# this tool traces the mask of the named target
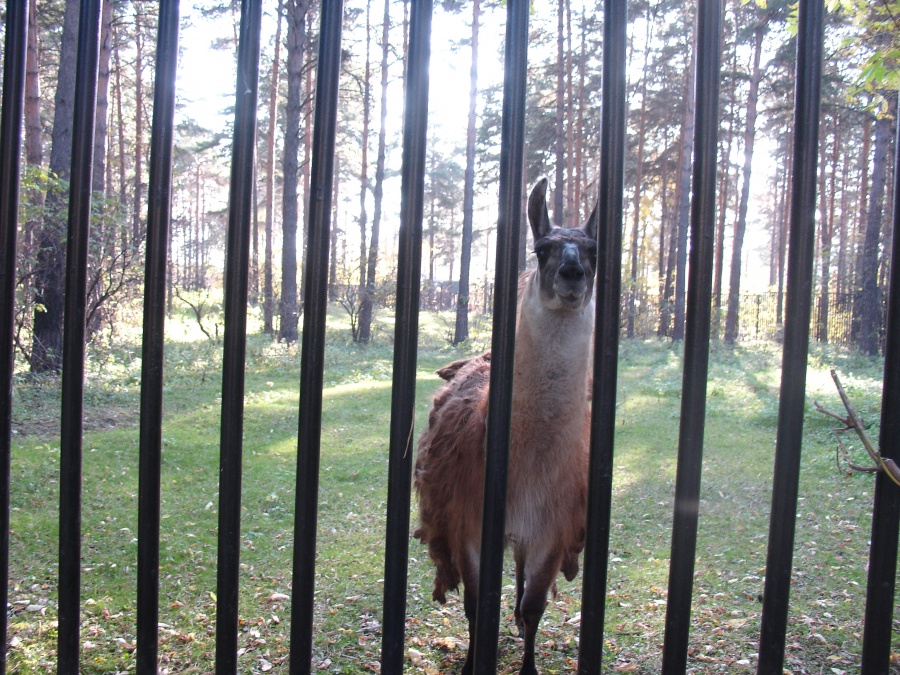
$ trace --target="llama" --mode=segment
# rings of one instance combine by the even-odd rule
[[[534,187],[528,201],[528,216],[533,233],[538,267],[520,278],[513,385],[505,543],[512,548],[516,573],[515,621],[525,641],[521,675],[536,675],[534,647],[537,628],[560,570],[569,581],[578,573],[578,557],[584,545],[590,415],[588,389],[594,316],[593,288],[596,263],[597,208],[577,230],[552,226],[546,206],[547,179],[543,178]],[[414,479],[420,507],[420,525],[413,535],[426,544],[436,570],[432,599],[445,604],[447,590],[464,585],[464,610],[469,623],[470,644],[462,675],[473,673],[474,635],[479,568],[490,357],[490,352],[455,362],[437,372],[446,382],[435,393],[427,427],[420,439]]]

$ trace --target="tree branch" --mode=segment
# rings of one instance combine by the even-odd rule
[[[868,473],[872,473],[882,470],[896,485],[900,486],[900,469],[892,458],[884,458],[868,437],[865,431],[864,423],[846,393],[835,370],[833,368],[830,372],[847,413],[846,417],[827,410],[817,402],[813,402],[817,411],[840,421],[845,426],[833,430],[839,446],[837,452],[842,453],[848,467],[852,470]],[[865,467],[853,464],[850,460],[850,455],[840,438],[838,434],[851,430],[855,432],[875,465],[871,467]]]

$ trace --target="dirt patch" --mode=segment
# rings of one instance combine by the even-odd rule
[[[12,418],[12,432],[14,437],[35,436],[41,438],[51,438],[60,435],[61,415],[59,405],[50,405],[49,401],[37,404],[33,401],[28,405],[14,410]],[[139,423],[139,406],[113,406],[85,406],[83,426],[85,432],[135,426]]]

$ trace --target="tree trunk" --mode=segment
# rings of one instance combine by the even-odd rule
[[[630,262],[630,280],[628,300],[628,310],[626,314],[626,334],[628,338],[633,338],[635,334],[635,316],[636,298],[638,283],[638,259],[639,231],[641,217],[641,204],[645,139],[647,103],[647,89],[649,49],[645,49],[644,54],[641,81],[641,105],[638,122],[638,145],[635,172],[634,195],[632,209],[633,220],[632,224]],[[649,45],[651,37],[651,30],[652,22],[647,21],[645,44]]]
[[[849,232],[853,216],[848,211],[849,192],[848,187],[850,168],[851,163],[849,156],[845,153],[842,170],[840,192],[841,196],[839,210],[840,216],[838,236],[838,249],[836,279],[837,283],[835,291],[839,296],[843,297],[847,290],[847,251]]]
[[[853,243],[854,259],[852,277],[850,284],[853,293],[851,325],[851,333],[855,340],[859,333],[859,311],[862,305],[860,296],[864,257],[863,252],[866,233],[868,214],[869,182],[869,166],[872,138],[872,119],[871,115],[865,115],[862,129],[863,135],[859,161],[861,169],[860,174],[860,201],[858,221]]]
[[[283,6],[283,0],[279,0],[277,11],[277,23],[273,59],[270,77],[270,91],[268,105],[268,125],[266,133],[266,142],[264,234],[263,286],[263,332],[271,336],[274,332],[273,248],[274,181],[276,120],[277,107]]]
[[[585,80],[586,76],[586,46],[584,12],[581,13],[580,52],[578,66],[578,93],[573,136],[579,139],[584,137]],[[587,217],[590,212],[586,202],[583,204],[585,173],[582,146],[582,142],[574,143],[574,158],[575,174],[573,178],[574,187],[573,208],[579,221]]]
[[[204,214],[202,209],[203,197],[203,185],[201,179],[201,164],[197,162],[195,176],[195,211],[192,228],[189,226],[186,232],[187,237],[192,235],[192,246],[187,247],[185,262],[185,277],[193,290],[201,290],[205,285],[205,279],[201,271],[201,249],[202,243],[201,230]]]
[[[860,290],[857,297],[858,334],[857,338],[859,348],[864,354],[873,355],[878,354],[880,341],[881,306],[880,291],[877,283],[879,244],[883,213],[883,207],[887,173],[887,165],[892,133],[893,119],[891,115],[882,115],[875,121],[874,144],[874,155],[866,225],[862,254],[861,275],[858,285]],[[891,111],[896,109],[895,100],[891,99]]]
[[[566,86],[565,90],[566,98],[566,127],[569,131],[566,135],[566,174],[567,178],[566,191],[566,197],[568,209],[566,213],[566,221],[575,220],[576,227],[581,221],[577,204],[575,200],[574,131],[574,105],[573,60],[572,16],[570,0],[559,0],[565,4],[566,29],[567,46],[566,51]]]
[[[686,74],[685,93],[685,105],[682,124],[681,171],[679,182],[678,218],[676,232],[677,236],[674,305],[674,323],[671,337],[675,340],[684,340],[684,327],[685,315],[688,235],[690,212],[691,174],[695,116],[694,103],[694,94],[696,70],[695,49],[692,49],[690,63]],[[691,43],[696,45],[696,24],[693,29],[694,35]]]
[[[782,166],[779,161],[779,156],[776,152],[773,158],[775,165],[775,171],[772,181],[772,212],[769,242],[769,277],[768,284],[769,288],[774,287],[777,283],[779,223],[779,213],[781,212],[784,199],[785,185]]]
[[[675,301],[675,279],[677,264],[677,257],[679,229],[677,221],[670,224],[668,234],[666,268],[664,286],[664,291],[662,297],[662,308],[658,333],[659,337],[668,336],[675,339],[673,328],[671,324]],[[678,218],[677,210],[673,217]]]
[[[31,369],[34,373],[60,373],[62,364],[62,341],[64,294],[64,279],[67,197],[60,185],[56,184],[49,189],[46,200],[47,207],[39,238],[34,293],[35,304]],[[50,160],[51,174],[65,180],[69,178],[70,169],[74,108],[75,69],[79,15],[79,1],[67,0],[60,46],[60,62],[56,89]]]
[[[332,203],[332,213],[329,254],[330,258],[329,271],[328,297],[329,301],[334,302],[338,300],[337,290],[338,274],[338,262],[337,255],[339,230],[338,225],[338,217],[340,181],[340,157],[336,152],[334,160],[334,173]]]
[[[138,247],[143,238],[142,212],[143,180],[142,168],[143,160],[143,38],[141,32],[141,3],[134,3],[135,11],[135,47],[136,51],[135,72],[135,143],[134,164],[135,176],[134,181],[133,222],[131,247]]]
[[[553,218],[560,226],[565,226],[565,179],[566,165],[565,94],[565,73],[566,69],[564,45],[565,41],[564,26],[565,9],[563,0],[558,0],[557,5],[557,52],[556,75],[555,175],[555,184],[553,206]]]
[[[365,294],[367,283],[366,277],[367,271],[367,253],[366,240],[368,217],[366,204],[368,191],[368,150],[370,129],[371,107],[371,22],[370,17],[372,0],[368,0],[366,4],[366,55],[363,88],[363,125],[361,143],[360,200],[360,213],[358,222],[360,232],[359,283],[358,296],[361,300]],[[357,330],[352,337],[356,342],[360,338]]]
[[[431,184],[428,228],[429,250],[428,269],[429,293],[433,289],[435,261],[436,255],[435,247],[436,221],[436,207],[437,193],[434,179],[436,162],[435,153],[433,149],[430,156],[430,164]]]
[[[835,203],[836,177],[838,170],[840,143],[841,137],[839,124],[835,121],[831,163],[832,171],[826,192],[826,185],[824,167],[820,174],[820,189],[821,251],[821,269],[819,299],[819,307],[816,331],[817,340],[824,343],[828,343],[829,307],[829,290],[831,270],[832,244],[835,227]]]
[[[886,290],[889,283],[890,265],[890,254],[892,243],[893,230],[891,216],[882,220],[881,244],[880,249],[883,253],[879,256],[878,275],[877,283],[880,289]],[[885,212],[889,214],[893,213],[894,185],[893,175],[895,168],[893,163],[889,163],[887,168],[888,174],[886,181]],[[886,327],[886,315],[882,313],[880,325],[882,332]],[[887,306],[881,305],[885,310]]]
[[[380,124],[379,128],[374,191],[374,211],[367,260],[366,288],[362,300],[359,318],[359,342],[366,343],[370,342],[375,296],[375,279],[377,268],[380,230],[383,202],[383,188],[385,169],[386,151],[387,102],[390,47],[389,43],[390,23],[390,0],[385,0],[382,29],[381,94]]]
[[[283,222],[282,277],[280,338],[289,343],[295,342],[298,338],[297,250],[298,204],[298,182],[299,178],[298,163],[300,136],[301,97],[306,5],[304,0],[288,0],[286,7],[287,31],[287,67],[288,89],[286,110],[283,167]]]
[[[120,207],[124,209],[127,202],[127,193],[125,176],[126,164],[125,141],[125,126],[122,101],[122,68],[120,51],[118,41],[113,44],[113,57],[115,64],[115,77],[116,81],[115,92],[117,125],[118,175],[118,187]],[[122,227],[122,245],[123,251],[127,246],[127,228]]]
[[[103,0],[101,7],[101,29],[99,46],[98,75],[94,132],[92,177],[92,191],[101,194],[106,193],[106,166],[107,154],[110,69],[112,34],[113,8],[112,0]],[[86,328],[89,339],[102,328],[103,312],[97,311],[104,301],[103,295],[106,291],[102,282],[104,277],[103,268],[109,266],[111,261],[115,259],[115,233],[109,231],[109,221],[106,201],[100,200],[94,204],[100,215],[96,227],[92,227],[90,233],[88,299],[87,324]],[[127,255],[123,252],[123,260]]]
[[[721,326],[722,286],[724,258],[724,246],[728,206],[729,192],[732,178],[731,171],[731,155],[735,136],[736,98],[735,78],[731,78],[731,85],[729,91],[729,124],[723,144],[723,151],[719,170],[720,174],[719,189],[719,209],[717,219],[714,254],[713,301],[714,312],[713,316],[712,335],[713,339],[718,339]],[[732,49],[731,56],[731,67],[733,71],[737,72],[737,49]]]
[[[761,23],[756,29],[752,71],[749,86],[744,143],[744,161],[738,217],[735,227],[730,270],[728,304],[724,336],[725,343],[732,344],[737,340],[739,329],[739,313],[741,269],[743,244],[748,210],[752,161],[756,131],[758,93],[761,76],[760,62],[763,39],[767,24]]]
[[[36,11],[36,0],[29,0],[24,111],[24,125],[25,131],[24,144],[26,165],[40,169],[43,163],[43,148],[41,128],[40,103],[39,53]],[[41,224],[39,217],[36,214],[34,218],[25,223],[22,231],[21,250],[30,258],[33,254],[34,236]],[[40,212],[44,202],[44,195],[41,189],[33,189],[28,191],[26,202],[33,206],[35,212]],[[22,292],[25,297],[32,297],[32,278],[30,274],[23,275]]]
[[[92,191],[105,194],[106,188],[106,149],[108,133],[108,114],[109,102],[108,97],[110,77],[110,70],[113,10],[112,0],[103,0],[102,4],[100,49],[99,54],[98,77],[95,126],[92,181]]]
[[[254,161],[253,173],[252,200],[252,232],[250,265],[248,283],[248,300],[251,306],[258,306],[260,301],[259,254],[259,203],[258,162]]]
[[[39,49],[36,10],[36,0],[29,0],[28,23],[28,37],[26,59],[26,77],[24,106],[25,146],[26,163],[32,166],[40,166],[43,161],[43,147],[41,135],[40,100],[39,55]]]
[[[782,208],[779,214],[778,267],[776,318],[776,326],[781,327],[783,323],[783,317],[785,282],[788,229],[792,197],[790,188],[792,180],[793,166],[793,129],[788,134],[785,153],[785,163]]]
[[[304,160],[301,167],[303,179],[303,216],[300,229],[301,235],[300,253],[298,259],[300,266],[300,271],[298,279],[301,298],[303,294],[305,276],[303,272],[305,268],[308,243],[308,229],[306,225],[308,221],[310,186],[311,178],[313,118],[312,107],[314,99],[313,68],[309,65],[314,63],[316,58],[314,51],[315,46],[311,40],[306,40],[306,48],[305,89],[303,108],[307,109],[300,114],[304,129],[303,140],[303,152]],[[309,16],[307,21],[311,24],[314,18]]]
[[[658,246],[658,288],[659,318],[657,332],[657,337],[664,337],[668,335],[669,310],[668,311],[670,277],[667,263],[668,259],[667,253],[668,247],[667,227],[670,219],[668,206],[669,160],[663,156],[661,164],[661,213]],[[664,147],[668,147],[668,128],[664,132]]]
[[[167,237],[167,263],[166,286],[166,316],[171,318],[173,310],[174,286],[174,271],[173,266],[172,243],[173,236]]]
[[[458,344],[468,339],[468,320],[469,278],[473,232],[476,124],[477,83],[478,61],[478,47],[481,9],[479,0],[473,0],[473,15],[471,27],[471,48],[470,91],[466,151],[466,164],[464,178],[463,217],[461,251],[460,259],[459,290],[457,301],[455,329],[453,343]]]

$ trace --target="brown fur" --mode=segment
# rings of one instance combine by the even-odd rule
[[[570,581],[578,572],[578,557],[584,545],[590,423],[588,383],[593,316],[593,259],[582,251],[581,259],[590,277],[584,306],[561,309],[544,298],[565,263],[555,260],[525,274],[520,281],[514,375],[505,542],[514,550],[517,588],[516,619],[526,638],[522,673],[536,673],[533,660],[534,632],[559,571]],[[471,632],[474,625],[474,599],[477,593],[483,499],[485,443],[490,367],[490,351],[472,358],[454,362],[437,372],[447,382],[436,391],[426,430],[420,439],[414,482],[419,497],[420,525],[414,535],[426,545],[436,569],[432,598],[446,603],[446,592],[464,583],[466,591],[465,604]],[[549,218],[543,229],[532,220],[536,242],[540,235],[554,241],[555,251],[582,236],[581,231],[549,228]],[[463,672],[471,672],[471,657]]]

